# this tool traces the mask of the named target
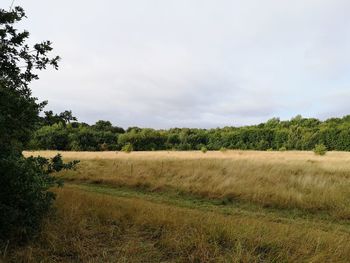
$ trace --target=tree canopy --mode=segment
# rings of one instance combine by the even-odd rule
[[[39,113],[47,102],[39,102],[33,97],[29,84],[40,77],[36,73],[50,65],[57,69],[59,56],[51,57],[47,56],[52,49],[50,41],[41,42],[31,47],[25,42],[29,37],[29,31],[19,31],[13,26],[25,17],[25,11],[20,7],[16,7],[12,10],[8,11],[0,9],[0,246],[2,241],[11,239],[16,240],[25,240],[38,230],[42,219],[49,209],[55,197],[53,193],[47,190],[53,186],[62,183],[50,174],[56,171],[72,168],[76,162],[64,164],[59,155],[50,160],[38,157],[24,158],[22,152],[27,146],[34,132],[40,124],[41,120]]]
[[[36,131],[30,145],[30,149],[72,150],[87,151],[114,150],[120,150],[126,145],[132,145],[133,150],[140,151],[149,150],[199,150],[203,147],[209,150],[218,150],[222,148],[230,149],[267,150],[312,150],[315,146],[320,144],[325,145],[328,150],[350,151],[350,116],[345,116],[341,118],[333,118],[323,121],[313,118],[304,118],[299,115],[289,120],[282,121],[278,118],[273,118],[264,123],[249,126],[208,129],[177,128],[156,130],[148,128],[130,127],[126,130],[113,125],[108,121],[98,121],[91,126],[85,123],[73,122],[63,125],[58,122],[53,125],[44,125]]]

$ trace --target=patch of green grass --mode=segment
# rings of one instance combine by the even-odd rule
[[[249,217],[262,218],[262,217],[274,222],[305,224],[310,224],[310,228],[315,226],[326,229],[332,228],[333,229],[337,228],[350,233],[350,224],[349,220],[334,220],[327,212],[314,214],[298,209],[281,209],[270,207],[262,207],[252,203],[239,200],[225,198],[223,199],[212,199],[200,197],[188,194],[169,190],[169,191],[152,192],[144,188],[131,188],[123,186],[119,187],[112,187],[107,185],[82,183],[80,184],[67,184],[70,187],[78,188],[85,191],[119,197],[130,198],[136,198],[156,203],[166,204],[168,205],[205,211],[219,213],[232,216],[245,216]]]

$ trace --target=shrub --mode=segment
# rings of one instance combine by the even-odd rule
[[[315,145],[315,146],[314,150],[313,150],[316,155],[318,155],[322,156],[326,154],[327,150],[326,146],[322,144],[319,144]]]
[[[283,146],[279,148],[279,151],[283,152],[287,150],[288,149],[284,146]]]
[[[220,150],[220,152],[224,152],[223,153],[227,151],[227,148],[223,147],[221,147]]]
[[[99,145],[100,152],[101,151],[108,151],[109,149],[109,147],[107,143],[103,143]]]
[[[76,161],[64,165],[60,154],[50,160],[39,157],[35,158],[33,157],[27,158],[11,155],[6,158],[0,158],[0,169],[2,172],[0,179],[0,239],[4,240],[8,239],[20,241],[24,241],[31,237],[40,228],[42,218],[49,210],[55,198],[55,194],[47,190],[56,185],[61,186],[62,182],[51,175],[51,173],[65,169],[70,169],[78,162]]]
[[[122,147],[122,151],[128,153],[132,152],[133,151],[133,147],[132,144],[128,143]]]
[[[206,146],[202,146],[201,148],[201,152],[204,153],[208,152],[207,151],[207,147]]]
[[[70,150],[73,151],[82,151],[80,144],[76,141],[75,140],[71,142],[69,148],[70,146]]]

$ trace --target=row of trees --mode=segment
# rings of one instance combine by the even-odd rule
[[[126,130],[122,128],[113,126],[109,121],[99,121],[92,125],[60,119],[55,123],[47,125],[47,114],[42,121],[42,125],[36,132],[29,146],[30,149],[42,149],[88,151],[120,150],[126,145],[131,145],[135,151],[158,150],[199,150],[204,147],[210,150],[218,150],[222,148],[233,149],[266,150],[279,150],[283,149],[292,150],[311,150],[318,144],[323,144],[330,150],[350,151],[350,115],[342,118],[333,118],[323,121],[317,119],[298,116],[286,121],[274,118],[258,125],[239,127],[230,127],[211,129],[176,128],[165,130],[157,130],[146,128],[131,127]]]

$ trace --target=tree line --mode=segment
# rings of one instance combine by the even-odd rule
[[[322,144],[329,150],[350,151],[350,115],[339,118],[331,118],[323,121],[313,118],[304,118],[299,115],[289,120],[282,121],[278,118],[273,118],[264,123],[249,126],[216,128],[212,129],[175,128],[158,130],[148,128],[130,127],[125,130],[120,127],[114,126],[108,121],[101,120],[92,125],[76,121],[71,112],[67,111],[57,115],[47,111],[27,148],[34,150],[42,149],[55,150],[90,151],[122,150],[124,146],[129,146],[136,151],[169,150],[199,150],[204,148],[210,150],[230,149],[253,150],[313,150],[315,145]]]

